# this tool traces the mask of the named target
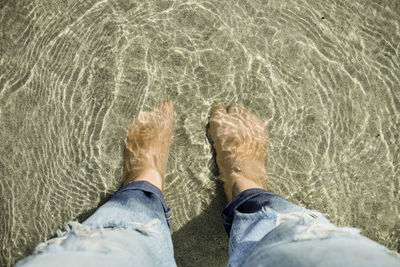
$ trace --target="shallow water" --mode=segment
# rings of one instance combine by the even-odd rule
[[[327,213],[332,221],[338,224],[362,228],[365,235],[392,249],[400,251],[399,173],[400,85],[400,5],[398,1],[324,1],[320,0],[210,1],[56,1],[52,0],[20,1],[2,0],[0,4],[0,199],[1,265],[9,265],[30,253],[37,243],[53,236],[56,230],[69,220],[85,218],[117,189],[121,184],[123,142],[133,118],[142,110],[150,110],[163,100],[170,98],[175,102],[175,130],[167,177],[166,198],[174,213],[173,236],[177,261],[182,266],[222,266],[227,260],[227,242],[219,214],[224,203],[221,186],[215,177],[216,169],[211,148],[205,132],[210,108],[215,102],[227,105],[232,101],[242,103],[269,123],[269,155],[267,165],[270,189],[296,203]]]

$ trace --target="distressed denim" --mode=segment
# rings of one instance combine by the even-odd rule
[[[359,229],[344,227],[337,227],[329,222],[325,215],[318,212],[306,209],[289,202],[281,196],[262,189],[250,189],[242,192],[226,206],[222,214],[225,228],[229,236],[229,261],[228,266],[295,266],[299,267],[308,266],[400,266],[400,258],[398,254],[389,250],[365,237],[361,236]]]
[[[171,213],[165,202],[162,192],[156,186],[144,181],[136,181],[128,184],[115,193],[112,198],[83,223],[71,222],[66,227],[67,231],[58,233],[58,237],[38,245],[32,256],[18,262],[16,266],[176,266],[173,255],[173,249],[170,231],[171,221]]]
[[[300,207],[289,202],[280,196],[261,189],[250,189],[241,193],[227,205],[222,214],[225,228],[229,236],[229,252],[230,256],[228,266],[381,266],[400,266],[400,259],[396,253],[389,251],[384,247],[360,235],[358,230],[353,228],[335,227],[323,214]],[[58,232],[58,237],[39,245],[31,256],[18,262],[16,266],[176,266],[173,256],[173,250],[170,232],[171,215],[160,190],[147,182],[141,181],[131,183],[122,188],[105,204],[83,223],[70,222],[66,232]]]

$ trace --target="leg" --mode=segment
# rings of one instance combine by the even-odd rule
[[[164,181],[164,177],[172,134],[173,107],[171,102],[166,102],[154,111],[141,113],[135,121],[128,135],[126,143],[123,187],[105,204],[101,207],[83,223],[71,222],[66,232],[58,232],[59,237],[39,245],[33,255],[17,263],[18,266],[139,266],[176,266],[173,256],[173,250],[170,232],[170,211],[165,202],[162,192]]]
[[[344,266],[400,266],[400,257],[389,251],[384,247],[360,235],[358,229],[343,227],[337,227],[329,222],[323,214],[300,207],[289,202],[282,197],[262,189],[249,189],[240,193],[226,207],[223,212],[225,227],[230,238],[229,250],[230,254],[229,266]]]
[[[217,162],[224,185],[225,193],[229,203],[224,210],[222,215],[227,233],[230,237],[229,249],[230,257],[228,265],[233,266],[350,266],[396,266],[400,264],[399,258],[392,257],[384,247],[360,235],[359,230],[351,228],[340,228],[333,225],[321,213],[305,209],[287,201],[282,197],[265,190],[266,186],[266,176],[265,161],[267,153],[266,138],[266,123],[260,120],[244,108],[233,103],[227,111],[220,105],[214,107],[211,115],[209,132],[213,140],[217,155]]]

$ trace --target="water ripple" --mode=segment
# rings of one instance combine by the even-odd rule
[[[400,12],[396,1],[388,0],[377,3],[370,1],[240,1],[233,4],[222,1],[125,1],[99,0],[65,2],[20,0],[0,2],[0,26],[3,30],[0,40],[0,181],[1,244],[0,265],[11,265],[17,260],[29,254],[37,243],[51,237],[66,221],[77,218],[81,220],[107,199],[121,184],[123,140],[134,117],[142,110],[150,110],[165,99],[172,98],[175,104],[175,131],[168,170],[165,196],[174,213],[174,239],[191,233],[197,224],[216,223],[208,209],[221,210],[221,187],[215,176],[216,168],[205,129],[210,107],[216,103],[240,102],[269,123],[269,157],[267,163],[269,185],[272,190],[299,204],[325,212],[337,224],[362,228],[365,235],[393,249],[400,248],[399,216],[400,78]],[[215,232],[209,232],[221,239],[208,244],[222,253],[210,254],[208,264],[224,265],[227,258],[226,240]],[[205,265],[204,258],[188,253],[183,245],[175,253],[182,265]],[[204,225],[211,231],[224,230]]]

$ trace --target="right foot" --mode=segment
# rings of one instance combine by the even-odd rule
[[[221,105],[217,105],[213,107],[211,112],[209,133],[213,141],[217,156],[217,163],[220,173],[219,177],[224,183],[224,188],[227,199],[229,202],[242,191],[252,188],[266,188],[266,173],[265,162],[267,154],[267,141],[266,137],[267,131],[267,123],[261,120],[255,115],[248,111],[245,107],[232,103],[227,110]]]

